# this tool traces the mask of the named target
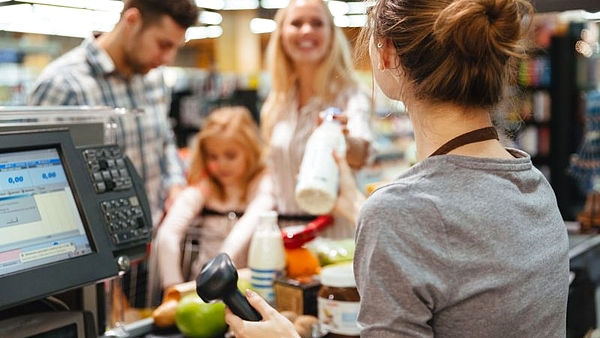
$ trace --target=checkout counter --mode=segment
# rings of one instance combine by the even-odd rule
[[[142,182],[132,164],[114,143],[121,119],[129,118],[130,112],[108,108],[36,107],[4,110],[0,108],[0,226],[0,337],[57,337],[44,334],[54,330],[73,330],[65,337],[115,337],[114,332],[105,332],[112,322],[106,318],[111,306],[110,295],[106,295],[106,286],[118,286],[119,276],[128,269],[130,262],[145,256],[147,246],[151,239],[152,224]],[[579,337],[578,332],[597,324],[596,300],[600,295],[600,235],[569,232],[569,252],[573,279],[569,299],[567,326],[574,327],[574,337]],[[178,332],[155,332],[151,317],[121,326],[132,337],[157,338],[180,338]],[[38,312],[41,303],[49,307],[59,307],[59,317],[50,311]],[[60,308],[66,302],[62,295],[67,295],[69,307]],[[38,236],[41,227],[48,235]],[[570,230],[577,225],[568,223]]]
[[[567,337],[582,337],[588,331],[590,326],[595,328],[599,320],[600,313],[595,306],[600,298],[600,234],[594,233],[582,234],[577,231],[578,227],[576,223],[566,222],[569,230],[569,256],[573,273],[572,287],[569,294],[568,317],[568,326],[571,331]],[[158,332],[154,331],[152,319],[148,318],[126,325],[126,329],[133,337],[148,338],[184,338],[180,333],[166,331]]]
[[[570,248],[569,252],[571,275],[571,279],[567,312],[567,327],[570,334],[566,337],[583,337],[590,327],[596,328],[600,322],[600,234],[596,233],[581,234],[573,231],[569,233],[569,242]],[[571,223],[567,223],[568,228],[578,227]]]

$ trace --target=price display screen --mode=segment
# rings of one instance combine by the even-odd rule
[[[86,233],[58,151],[53,148],[21,151],[0,154],[0,276],[92,253]]]

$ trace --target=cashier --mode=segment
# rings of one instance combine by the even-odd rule
[[[492,112],[503,99],[504,90],[514,76],[514,63],[522,54],[521,38],[525,35],[524,19],[532,15],[532,5],[526,0],[466,0],[444,1],[416,0],[380,0],[371,9],[358,47],[369,51],[375,80],[385,95],[405,103],[414,128],[418,162],[394,181],[377,189],[367,198],[358,214],[354,271],[361,302],[358,319],[362,337],[483,337],[494,338],[517,337],[565,337],[569,268],[567,233],[552,188],[541,172],[533,166],[530,155],[520,150],[502,146],[492,122]],[[253,292],[247,292],[247,299],[263,316],[260,322],[244,321],[229,311],[225,319],[237,337],[298,337],[294,327]],[[341,196],[347,195],[352,185],[342,184]],[[344,168],[344,181],[353,179]],[[297,1],[306,3],[320,0]]]

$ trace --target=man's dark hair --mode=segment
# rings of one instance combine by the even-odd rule
[[[197,23],[199,12],[198,8],[193,0],[124,0],[124,5],[123,12],[130,8],[137,8],[140,12],[144,21],[145,26],[157,23],[163,15],[167,15],[173,19],[178,24],[185,29]]]

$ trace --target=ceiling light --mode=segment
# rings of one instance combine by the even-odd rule
[[[255,9],[259,7],[258,0],[195,0],[197,6],[208,9],[219,10],[244,10]]]
[[[334,17],[334,24],[339,27],[364,27],[366,24],[367,20],[367,16],[365,15],[346,15],[342,16],[338,16]]]
[[[195,0],[197,6],[199,7],[216,10],[220,10],[223,9],[225,3],[224,0]]]
[[[585,11],[582,14],[583,19],[590,21],[599,21],[600,19],[600,12],[592,13]]]
[[[186,41],[197,39],[216,38],[222,35],[223,31],[220,26],[205,26],[199,27],[195,26],[187,29],[185,36]]]
[[[9,31],[50,35],[54,35],[83,38],[88,36],[94,31],[100,31],[105,32],[111,30],[114,25],[119,19],[119,14],[111,12],[93,11],[85,9],[68,8],[62,7],[39,5],[21,4],[23,5],[4,6],[0,12],[0,30]]]
[[[223,9],[226,10],[244,10],[257,9],[259,6],[258,0],[226,0]]]
[[[359,2],[347,2],[348,8],[348,14],[366,14],[366,8],[369,6],[373,6],[375,2],[369,1],[363,1]]]
[[[273,32],[276,28],[276,24],[274,20],[269,19],[257,18],[253,18],[250,22],[250,29],[252,33],[256,34],[269,33]]]
[[[334,17],[347,14],[349,9],[348,3],[341,1],[332,0],[328,2],[328,7],[331,13]]]
[[[83,1],[79,0],[26,0],[28,1],[20,0],[16,1],[22,2],[65,7],[78,8],[114,12],[121,12],[123,8],[123,1],[105,0],[87,0]]]
[[[212,25],[217,25],[221,23],[223,18],[222,19],[222,15],[216,12],[208,11],[201,11],[200,15],[199,16],[199,21],[201,24]]]
[[[289,0],[261,0],[261,7],[268,9],[275,9],[282,8],[286,7],[289,3]]]

